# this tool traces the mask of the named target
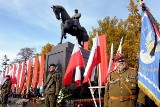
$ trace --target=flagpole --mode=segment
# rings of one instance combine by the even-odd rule
[[[89,88],[94,102],[95,106],[96,107],[97,107],[97,104],[94,97],[94,92],[89,79],[88,77],[88,83],[91,88]]]
[[[101,75],[100,64],[96,67],[99,67],[97,69],[99,73],[99,79],[97,80],[99,80],[98,84],[99,82],[98,86],[99,86],[98,90],[99,98],[99,107],[101,107],[101,85],[102,87],[101,80]]]
[[[141,7],[142,5],[142,0],[138,0],[138,1],[140,5]]]

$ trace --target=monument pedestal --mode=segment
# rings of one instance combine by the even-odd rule
[[[45,75],[46,73],[45,78],[46,81],[46,75],[49,73],[47,72],[49,69],[49,65],[52,63],[56,64],[58,67],[57,69],[60,74],[62,78],[60,79],[62,80],[65,73],[66,69],[68,65],[68,63],[70,59],[74,46],[75,45],[69,42],[65,42],[67,43],[59,44],[57,45],[52,48],[51,53],[50,51],[47,55],[46,53],[46,61],[45,72],[46,70]],[[86,50],[85,50],[82,48],[80,48],[86,65],[89,57],[90,52]]]

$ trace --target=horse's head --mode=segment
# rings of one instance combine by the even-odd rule
[[[51,8],[53,9],[53,13],[54,12],[57,19],[60,20],[60,6],[54,6],[54,4]]]

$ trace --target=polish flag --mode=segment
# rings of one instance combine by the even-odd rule
[[[21,92],[24,84],[25,74],[26,68],[25,64],[27,63],[24,61],[22,63],[22,68],[20,73],[19,82],[20,92]]]
[[[118,55],[122,54],[122,48],[123,36],[120,41],[120,42],[116,55]],[[115,70],[116,68],[116,67],[113,62],[111,68],[109,72],[111,72]],[[112,59],[113,61],[113,58]]]
[[[8,68],[10,69],[8,69],[8,73],[5,75],[9,75],[11,80],[12,84],[16,84],[16,79],[15,75],[16,71],[16,64],[12,64],[14,65],[10,65]]]
[[[44,66],[45,64],[44,59],[45,55],[43,53],[40,57],[39,55],[40,66],[39,79],[38,84],[38,88],[41,88],[39,87],[43,86],[43,82],[44,70]]]
[[[17,79],[17,84],[16,84],[18,88],[19,86],[20,80],[20,76],[22,67],[22,63],[18,63],[20,64],[17,64],[16,74],[15,75]]]
[[[35,83],[37,83],[38,75],[38,65],[39,59],[38,61],[38,56],[35,56],[34,61],[34,67],[32,81],[32,85],[31,83],[32,88],[35,88],[37,84]]]
[[[122,48],[123,36],[120,41],[120,42],[116,55],[120,55],[122,52]]]
[[[93,44],[90,55],[88,61],[86,68],[85,67],[84,78],[83,83],[84,83],[91,79],[92,77],[93,79],[93,75],[91,74],[95,74],[92,72],[94,71],[94,67],[95,67],[101,62],[100,49],[100,45],[98,36],[96,36],[93,40]]]
[[[10,75],[9,74],[12,69],[12,66],[10,64],[6,69],[5,73],[5,77],[6,75]]]
[[[27,72],[26,83],[26,87],[30,87],[29,86],[30,83],[29,83],[31,79],[32,66],[32,59],[29,59],[27,62]]]
[[[64,77],[63,81],[63,85],[68,85],[72,83],[73,74],[73,70],[77,67],[79,66],[80,67],[85,66],[84,60],[78,44],[77,39],[74,47],[74,48],[72,52],[72,54],[67,67]],[[77,83],[81,81],[80,70],[78,72],[76,69],[75,81],[77,81]],[[77,69],[79,69],[78,67]]]
[[[105,81],[106,83],[108,80],[109,74],[112,68],[113,64],[113,53],[114,55],[113,48],[113,42],[111,45],[110,57],[109,64],[106,76]]]
[[[17,84],[17,80],[16,75],[17,64],[13,64],[13,67],[11,73],[12,71],[11,75],[12,79],[11,78],[12,84]]]

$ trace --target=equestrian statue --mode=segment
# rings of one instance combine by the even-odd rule
[[[77,36],[76,37],[78,41],[79,45],[83,47],[84,46],[84,42],[88,41],[89,39],[89,37],[85,28],[81,26],[79,22],[79,18],[81,17],[81,14],[77,12],[79,11],[76,9],[75,11],[75,15],[72,17],[70,17],[66,10],[61,6],[57,5],[54,5],[50,8],[52,8],[54,13],[55,13],[56,18],[59,20],[61,19],[62,20],[61,27],[61,38],[60,45],[62,42],[64,36],[65,40],[67,37],[66,38],[66,33],[67,33],[73,36]]]

